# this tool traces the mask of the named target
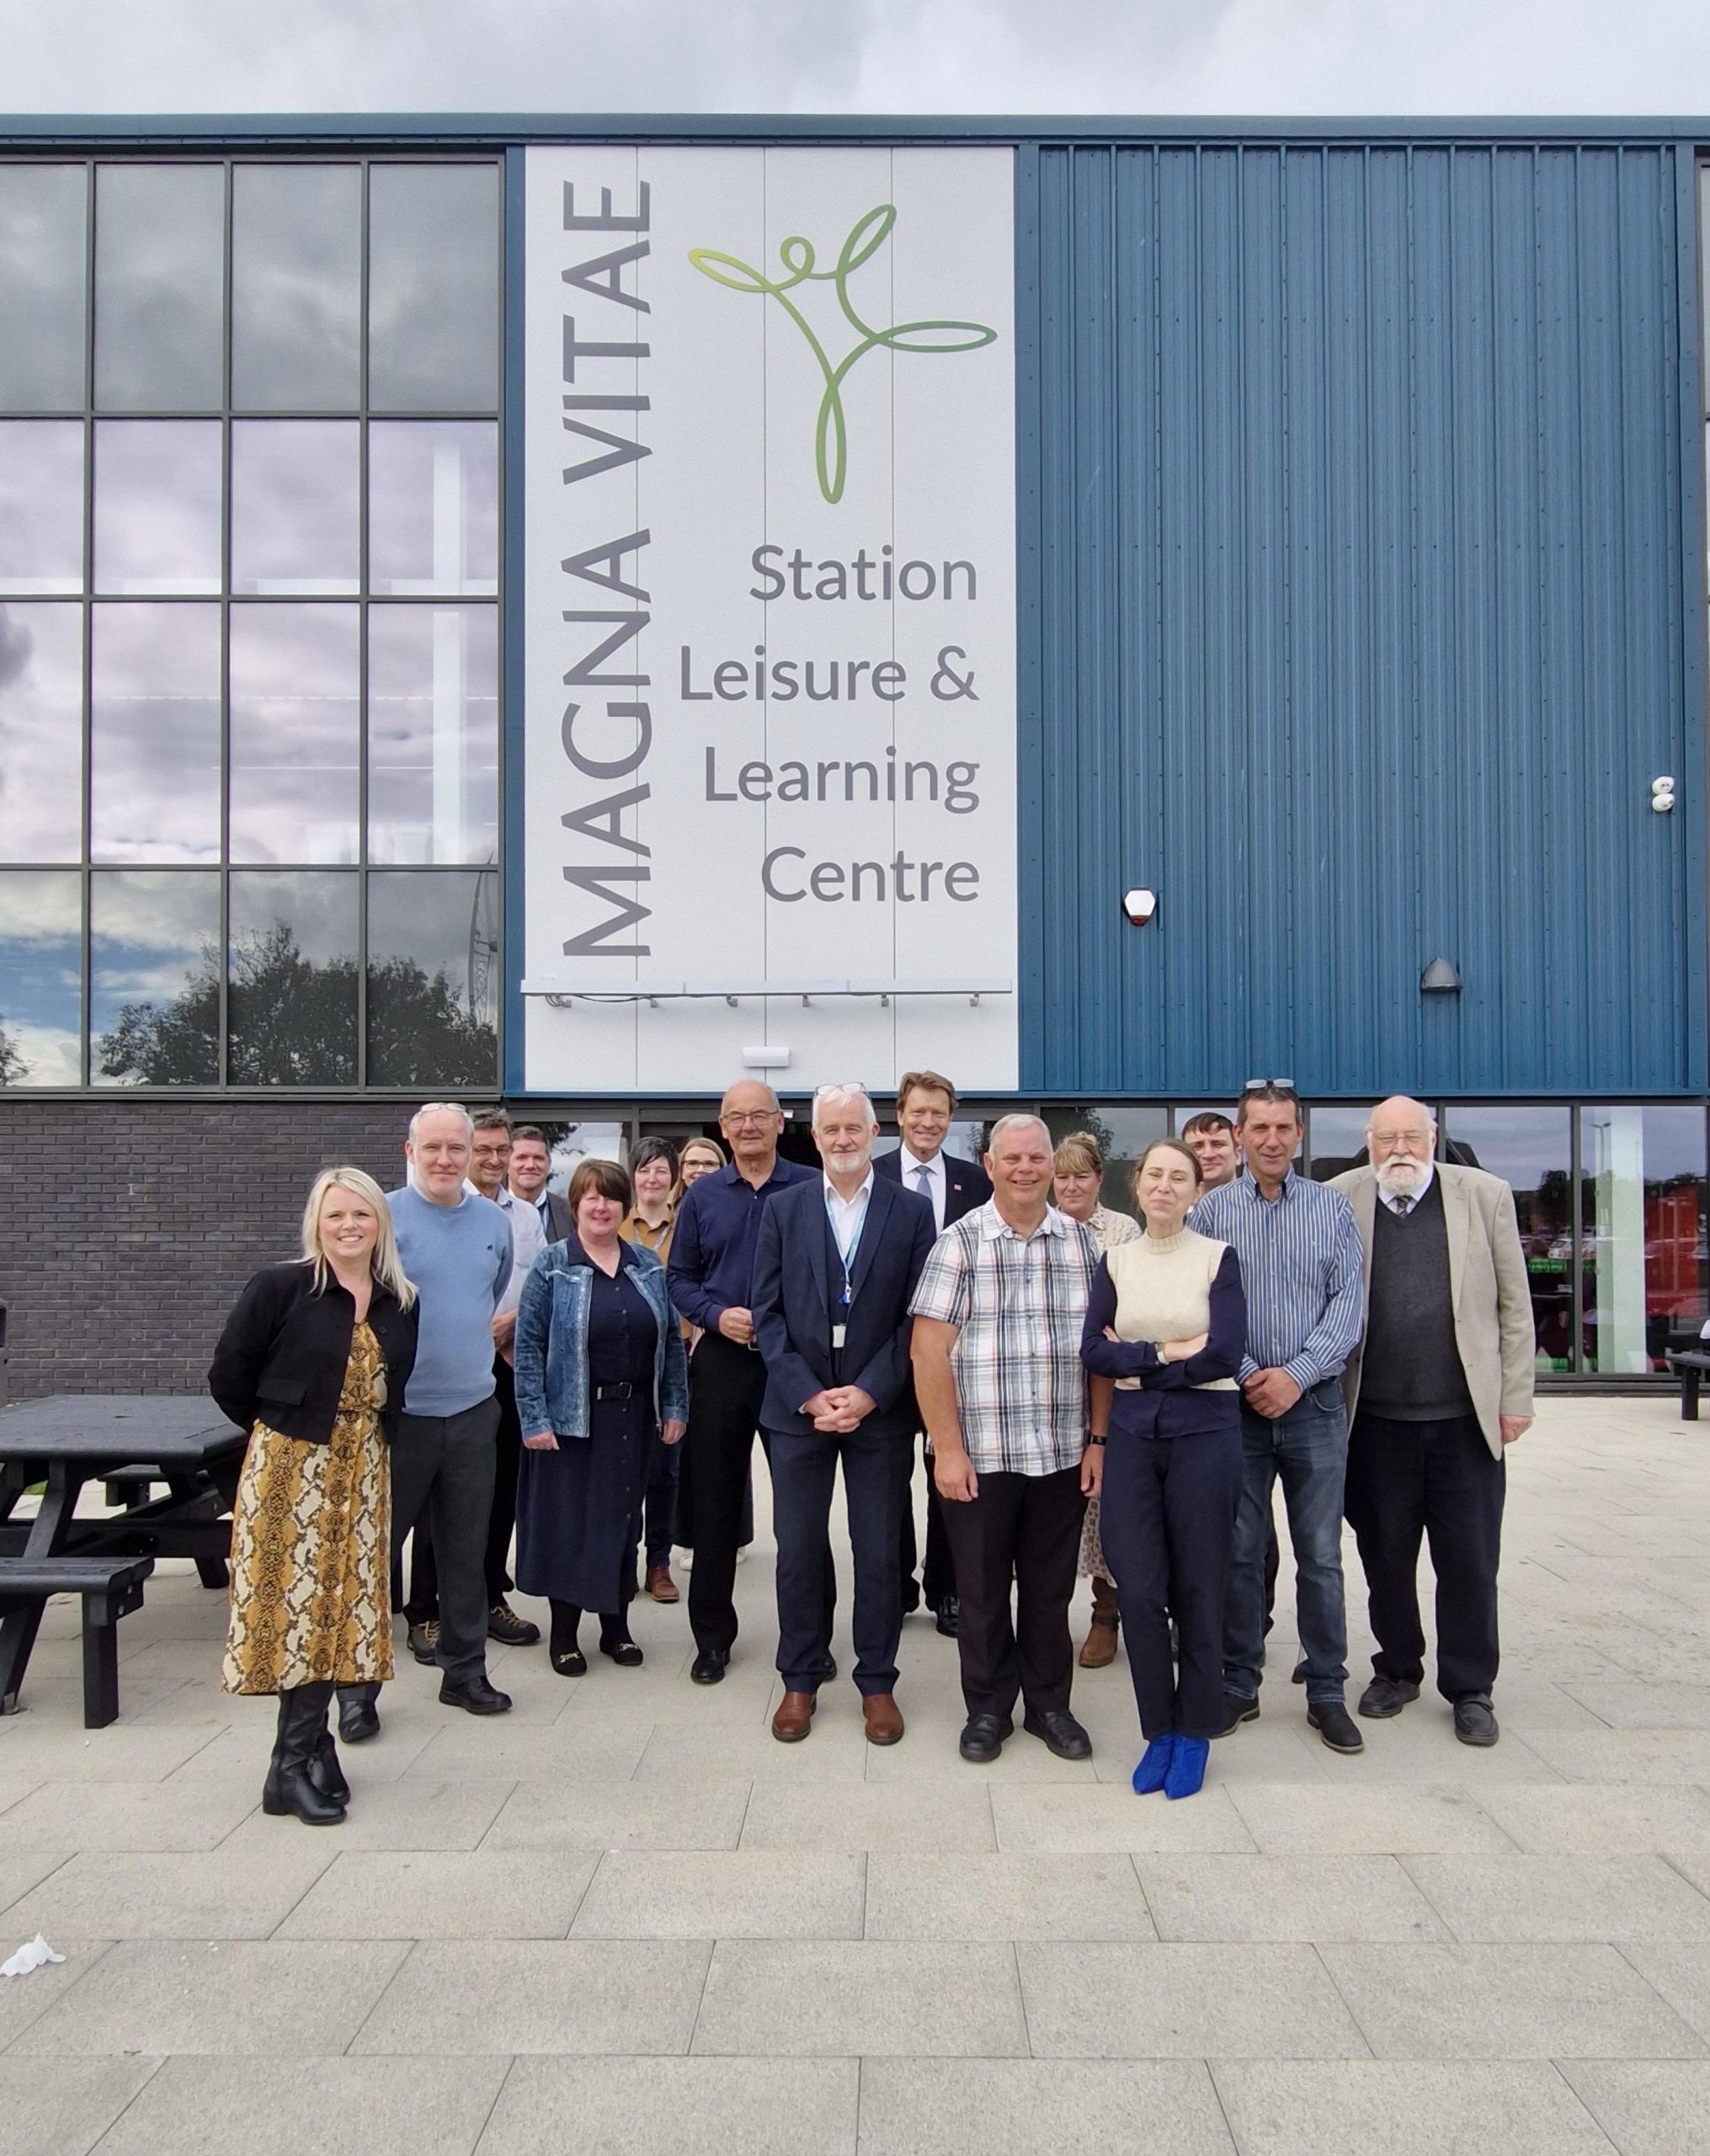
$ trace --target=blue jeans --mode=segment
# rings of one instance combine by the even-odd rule
[[[1265,1560],[1274,1483],[1281,1480],[1295,1558],[1297,1613],[1308,1704],[1342,1703],[1346,1679],[1346,1626],[1340,1538],[1349,1436],[1340,1380],[1334,1378],[1308,1391],[1286,1414],[1273,1422],[1242,1406],[1242,1482],[1224,1622],[1224,1680],[1227,1691],[1247,1698],[1256,1697],[1261,1679],[1265,1609]]]

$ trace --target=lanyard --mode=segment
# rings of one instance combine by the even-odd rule
[[[846,1310],[852,1304],[852,1274],[871,1203],[871,1193],[847,1251],[844,1251],[832,1213],[830,1192],[828,1187],[826,1199],[827,1218],[843,1273],[843,1281],[840,1299],[841,1307]]]

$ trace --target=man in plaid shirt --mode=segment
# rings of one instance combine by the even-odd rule
[[[1089,1738],[1068,1710],[1073,1660],[1068,1623],[1085,1499],[1100,1487],[1110,1387],[1088,1378],[1080,1360],[1080,1337],[1099,1249],[1088,1229],[1050,1207],[1052,1140],[1039,1118],[1016,1113],[994,1124],[985,1164],[994,1196],[937,1238],[914,1293],[912,1355],[918,1398],[930,1439],[961,1605],[959,1648],[967,1721],[960,1741],[962,1757],[981,1764],[995,1759],[1010,1733],[1018,1691],[1025,1702],[1024,1727],[1065,1759],[1089,1757]]]

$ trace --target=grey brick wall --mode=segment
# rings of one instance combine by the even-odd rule
[[[7,1396],[17,1401],[56,1392],[201,1392],[213,1344],[237,1292],[256,1266],[296,1255],[301,1209],[313,1177],[322,1166],[349,1161],[392,1187],[402,1179],[402,1145],[410,1109],[403,1103],[175,1102],[127,1099],[42,1102],[0,1093],[0,1296],[8,1306]]]

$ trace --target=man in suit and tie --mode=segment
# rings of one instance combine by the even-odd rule
[[[1350,1203],[1365,1255],[1366,1320],[1362,1342],[1347,1363],[1344,1382],[1350,1426],[1345,1505],[1367,1577],[1376,1673],[1357,1705],[1361,1716],[1387,1719],[1420,1695],[1425,1650],[1415,1584],[1421,1536],[1427,1538],[1436,1580],[1437,1681],[1462,1742],[1488,1747],[1499,1737],[1491,1697],[1499,1662],[1497,1579],[1505,1481],[1505,1450],[1529,1428],[1533,1410],[1536,1331],[1512,1191],[1499,1177],[1436,1160],[1437,1129],[1426,1108],[1409,1097],[1393,1097],[1374,1108],[1366,1135],[1369,1164],[1334,1178]]]
[[[824,1174],[775,1194],[760,1216],[754,1269],[753,1315],[755,1337],[767,1374],[760,1419],[769,1434],[777,1556],[778,1668],[786,1689],[771,1726],[780,1742],[798,1742],[811,1734],[818,1687],[828,1653],[828,1523],[837,1462],[841,1460],[855,1573],[854,1673],[870,1742],[892,1745],[905,1728],[894,1697],[902,1615],[898,1572],[898,1527],[912,1456],[916,1415],[910,1375],[911,1298],[935,1237],[927,1200],[876,1177],[871,1152],[879,1131],[869,1095],[859,1086],[828,1086],[815,1093],[812,1130]]]
[[[948,1079],[930,1069],[904,1073],[898,1088],[897,1118],[903,1140],[900,1148],[876,1162],[876,1172],[926,1198],[933,1209],[935,1233],[940,1233],[990,1198],[992,1186],[983,1167],[942,1150],[958,1103],[956,1089]],[[924,1566],[919,1583],[914,1577],[917,1552],[911,1444],[910,1482],[905,1488],[898,1561],[904,1615],[919,1607],[923,1597],[935,1613],[939,1632],[956,1637],[959,1618],[953,1563],[945,1529],[942,1506],[930,1466],[926,1474],[927,1529]],[[923,1428],[916,1410],[915,1430]]]

